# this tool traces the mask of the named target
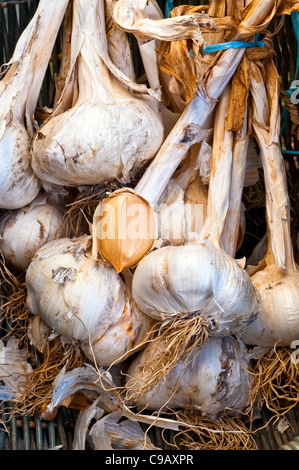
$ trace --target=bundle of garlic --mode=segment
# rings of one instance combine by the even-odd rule
[[[91,237],[86,235],[75,239],[64,238],[51,241],[37,251],[27,270],[26,276],[27,298],[27,305],[31,314],[40,316],[44,321],[64,343],[78,344],[85,354],[91,361],[104,366],[109,366],[113,363],[124,360],[133,348],[138,348],[153,323],[137,307],[131,297],[131,280],[128,272],[124,280],[117,274],[114,268],[92,258],[92,248]]]
[[[31,21],[20,37],[11,60],[8,64],[9,68],[0,83],[0,202],[0,208],[9,209],[16,209],[28,204],[37,196],[40,190],[40,182],[32,170],[30,163],[30,143],[35,130],[34,115],[35,109],[54,43],[64,16],[68,0],[61,0],[57,6],[52,2],[41,0]]]
[[[40,128],[33,139],[31,156],[34,172],[43,181],[56,184],[69,186],[92,185],[114,180],[130,181],[133,172],[138,171],[148,160],[152,158],[162,143],[164,132],[163,124],[159,115],[156,98],[145,94],[148,90],[145,86],[136,84],[123,74],[112,62],[107,51],[107,39],[105,29],[104,0],[93,0],[89,2],[75,0],[73,4],[73,15],[70,68],[65,90],[60,101],[50,117]],[[64,94],[68,100],[70,91],[69,82],[73,76],[75,67],[77,71],[78,93],[69,109],[60,114]],[[120,81],[134,90],[142,93],[138,95],[125,88]]]
[[[152,207],[156,204],[173,174],[193,144],[201,142],[209,135],[209,130],[215,106],[218,99],[234,74],[244,54],[244,49],[231,48],[218,54],[213,64],[207,71],[199,82],[193,98],[188,104],[156,155],[134,189],[135,194],[125,188],[104,201],[107,221],[112,220],[111,224],[115,223],[115,208],[118,204],[115,199],[125,199],[125,204],[120,200],[119,207],[123,206],[124,214],[120,214],[120,220],[126,221],[126,211],[130,203],[130,198],[134,199],[133,204],[136,204],[139,197],[139,220],[140,226],[149,226],[152,218]],[[106,240],[107,234],[103,233],[103,224],[102,223],[96,232],[99,240],[98,247],[99,253],[103,255],[103,247],[106,253],[111,251],[111,255],[105,258],[113,264],[116,259],[119,266],[119,260],[124,260],[121,264],[122,268],[133,266],[148,252],[155,242],[154,234],[155,230],[148,230],[148,238],[141,243],[134,241],[136,248],[135,254],[132,244],[132,240],[123,238],[119,240],[115,236],[113,240]],[[254,33],[265,29],[277,11],[277,4],[272,0],[265,1],[255,0],[244,10],[244,17],[233,36],[234,39],[243,39],[250,38]],[[138,225],[138,214],[135,219],[135,225]],[[111,203],[111,211],[109,212],[109,203]],[[98,222],[95,216],[94,225]],[[140,27],[139,32],[144,30]],[[103,211],[99,208],[99,213]]]
[[[0,217],[0,248],[6,260],[13,267],[23,270],[27,268],[31,261],[37,250],[48,242],[57,238],[60,232],[62,219],[64,212],[63,206],[51,195],[41,192],[31,203],[22,208],[13,210],[7,211]]]
[[[147,383],[149,390],[160,375],[164,375],[175,366],[177,361],[187,356],[194,347],[203,345],[208,335],[221,336],[233,334],[240,335],[244,327],[254,319],[258,309],[259,297],[247,273],[243,268],[242,263],[234,259],[221,248],[220,241],[229,207],[233,148],[233,138],[231,133],[226,130],[226,115],[230,98],[230,87],[228,86],[222,95],[216,111],[214,131],[214,138],[208,199],[208,214],[203,228],[198,238],[183,246],[168,246],[154,250],[140,261],[134,273],[132,288],[134,300],[143,312],[161,323],[161,330],[155,338],[157,351],[160,346],[158,337],[164,337],[168,347],[163,349],[163,356],[157,352],[156,358],[157,362],[148,364],[152,374]],[[232,233],[239,230],[239,219],[231,229]]]

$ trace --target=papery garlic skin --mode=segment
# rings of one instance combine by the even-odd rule
[[[153,210],[149,203],[128,188],[123,188],[112,193],[112,195],[100,202],[95,211],[93,217],[93,239],[97,242],[93,245],[97,248],[93,255],[97,258],[97,251],[99,251],[102,258],[110,262],[114,267],[118,273],[128,267],[138,263],[144,253],[150,251],[155,241],[156,233],[156,226],[155,215]],[[135,222],[138,216],[138,223]]]
[[[259,271],[251,277],[253,283],[260,292],[261,298],[260,313],[254,322],[245,328],[242,335],[242,339],[246,344],[272,348],[276,343],[280,346],[290,346],[292,342],[299,339],[299,278],[298,273],[284,273],[274,266],[270,266],[263,270]]]
[[[98,184],[117,179],[127,183],[131,178],[131,173],[143,167],[155,154],[162,143],[164,136],[164,128],[158,108],[158,101],[151,96],[139,96],[129,91],[111,74],[106,65],[108,57],[103,8],[103,0],[93,0],[87,3],[80,0],[75,0],[73,7],[74,11],[72,36],[73,48],[71,62],[77,64],[79,92],[78,97],[72,108],[49,119],[40,129],[33,140],[31,160],[34,172],[43,181],[60,185],[73,186]]]
[[[7,211],[0,219],[0,247],[6,260],[12,265],[19,269],[26,269],[30,263],[37,250],[46,243],[58,237],[63,215],[63,209],[57,205],[47,201],[47,196],[43,195],[39,195],[34,201],[23,208],[12,211]]]
[[[163,130],[159,118],[146,104],[145,99],[138,102],[129,96],[124,100],[119,96],[115,96],[115,103],[106,103],[102,105],[97,99],[76,107],[52,119],[41,128],[34,139],[32,150],[32,166],[35,172],[41,180],[60,185],[73,186],[98,184],[118,179],[125,183],[131,180],[131,172],[142,168],[148,160],[152,158],[162,142],[163,136]]]
[[[84,236],[76,239],[59,239],[48,243],[38,251],[29,266],[26,273],[27,299],[27,305],[30,312],[35,315],[40,315],[46,323],[58,334],[71,342],[77,340],[87,355],[92,361],[94,357],[99,365],[108,366],[119,359],[131,349],[135,340],[149,324],[140,311],[132,305],[127,286],[112,266],[91,258],[90,253],[90,237]]]
[[[0,82],[0,208],[7,209],[16,209],[30,203],[38,195],[41,185],[30,165],[30,149],[31,139],[35,131],[34,114],[40,91],[49,61],[53,46],[67,7],[68,0],[61,0],[58,5],[46,0],[40,0],[36,10],[31,20],[21,35],[17,43],[12,57],[7,65],[8,70]]]
[[[258,308],[258,301],[259,297],[247,273],[232,259],[225,253],[214,247],[210,241],[207,240],[197,245],[169,246],[155,250],[142,259],[135,271],[132,284],[133,296],[138,306],[144,313],[157,320],[161,321],[181,318],[187,315],[199,315],[210,320],[210,333],[214,335],[224,335],[238,332],[245,325],[253,320]]]
[[[231,414],[244,409],[247,404],[251,378],[249,360],[246,349],[241,341],[236,341],[230,336],[208,338],[200,352],[195,351],[186,366],[181,362],[148,392],[142,397],[142,401],[136,400],[139,408],[146,408],[152,410],[158,410],[165,408],[179,409],[190,406],[200,410],[201,414],[214,418],[220,417],[225,408],[231,408]],[[137,380],[144,363],[151,361],[151,357],[157,353],[150,343],[132,362],[127,373],[128,377],[127,384],[134,380],[134,389],[129,391],[134,397],[134,390],[138,390],[143,385],[142,380]]]
[[[29,155],[30,139],[24,124],[21,120],[14,118],[12,123],[6,127],[4,134],[0,140],[0,173],[1,177],[0,184],[0,208],[10,210],[22,207],[30,203],[38,194],[40,190],[40,183],[31,169],[28,156]]]

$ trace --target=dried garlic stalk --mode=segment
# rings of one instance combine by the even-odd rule
[[[243,338],[247,344],[269,347],[273,347],[277,342],[281,346],[288,346],[299,337],[299,284],[298,267],[295,263],[290,233],[290,207],[284,162],[279,140],[280,115],[279,108],[279,77],[272,58],[265,60],[262,70],[253,61],[250,65],[251,89],[253,112],[253,129],[260,148],[265,179],[266,193],[266,206],[268,230],[268,251],[265,258],[266,267],[256,272],[251,279],[261,295],[261,304],[258,318],[244,331]]]
[[[40,183],[31,168],[29,151],[32,137],[35,130],[34,114],[40,91],[54,44],[68,4],[68,0],[61,0],[58,5],[46,0],[41,0],[32,19],[19,39],[12,57],[8,64],[9,68],[0,83],[0,208],[7,209],[16,209],[28,204],[36,197],[40,190]]]

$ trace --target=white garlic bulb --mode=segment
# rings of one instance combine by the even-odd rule
[[[0,217],[0,247],[6,260],[12,265],[20,269],[26,269],[31,261],[37,250],[46,243],[58,237],[63,215],[63,209],[58,204],[51,202],[49,195],[43,194],[39,194],[32,202],[23,208],[7,211]]]
[[[142,379],[139,378],[141,369],[146,362],[151,362],[151,358],[157,353],[151,343],[135,358],[128,369],[127,385],[133,402],[137,403],[139,408],[152,410],[171,409],[178,409],[186,407],[193,407],[199,410],[202,415],[206,415],[215,419],[219,417],[227,407],[231,409],[226,414],[233,414],[245,408],[248,402],[251,378],[249,357],[243,343],[228,336],[223,337],[209,338],[199,352],[194,350],[187,364],[179,363],[170,372],[142,397],[138,397],[138,392],[143,386]]]
[[[188,315],[200,316],[209,320],[211,334],[224,335],[239,332],[248,322],[252,321],[258,309],[258,296],[246,271],[225,253],[214,247],[211,241],[207,240],[199,244],[179,246],[168,246],[155,250],[142,259],[136,269],[133,279],[133,296],[140,309],[149,316],[160,321],[182,318]]]
[[[62,337],[70,342],[77,341],[84,350],[85,354],[91,361],[95,358],[98,364],[105,366],[111,365],[113,361],[123,360],[126,353],[137,344],[149,327],[150,323],[131,300],[130,279],[124,282],[113,267],[91,257],[91,237],[86,236],[74,239],[63,238],[47,243],[36,254],[29,266],[26,273],[27,299],[27,305],[30,312],[35,315],[40,315],[47,325]]]
[[[60,185],[73,186],[98,184],[117,179],[125,182],[130,180],[132,172],[136,171],[155,155],[164,138],[164,129],[158,109],[158,101],[152,96],[141,94],[137,95],[130,91],[120,83],[119,79],[139,90],[139,86],[124,76],[113,64],[108,55],[103,0],[92,0],[88,2],[81,0],[75,0],[73,6],[72,44],[70,78],[75,65],[77,70],[79,93],[72,107],[61,114],[54,112],[50,119],[44,123],[34,137],[32,148],[32,166],[37,176],[43,181]]]
[[[48,65],[53,46],[69,0],[61,0],[58,5],[46,0],[41,0],[31,21],[23,32],[17,44],[13,55],[8,65],[10,67],[0,83],[0,208],[7,209],[16,209],[30,203],[38,194],[40,190],[40,183],[33,171],[30,164],[30,144],[34,131],[34,113],[43,79]]]

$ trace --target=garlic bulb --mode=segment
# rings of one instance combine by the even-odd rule
[[[226,408],[231,409],[226,411],[228,415],[233,414],[244,409],[248,403],[251,378],[249,357],[243,343],[228,336],[213,338],[209,338],[199,352],[195,349],[185,365],[182,361],[167,374],[165,378],[156,384],[152,390],[140,398],[139,393],[144,384],[140,376],[144,363],[151,362],[152,357],[157,353],[154,346],[150,344],[132,361],[127,373],[127,385],[132,402],[137,404],[139,409],[159,410],[172,409],[178,409],[186,407],[193,407],[199,410],[202,414],[216,419],[221,416]]]
[[[7,209],[14,209],[22,207],[33,201],[40,191],[40,184],[30,165],[30,145],[34,130],[34,113],[43,79],[49,62],[51,52],[69,0],[61,0],[58,5],[46,0],[41,0],[31,21],[23,32],[16,46],[13,56],[8,64],[9,68],[0,84],[0,208]]]
[[[32,147],[32,166],[37,176],[43,181],[59,185],[74,186],[98,184],[117,179],[127,183],[130,179],[132,172],[139,169],[154,156],[161,144],[164,136],[164,129],[155,98],[149,95],[133,93],[123,86],[119,80],[137,91],[144,90],[141,86],[133,82],[115,67],[108,55],[103,0],[92,0],[88,2],[81,0],[75,0],[73,4],[72,49],[69,77],[71,77],[75,66],[77,70],[79,93],[71,108],[60,114],[57,110],[42,126],[34,137]],[[56,106],[58,110],[61,103]]]
[[[198,245],[169,246],[158,249],[145,256],[137,266],[133,279],[133,296],[137,304],[142,311],[154,319],[161,321],[184,318],[190,316],[206,318],[209,323],[209,333],[213,335],[224,335],[239,332],[250,320],[251,322],[258,309],[257,296],[247,272],[223,252],[213,246],[213,244],[208,240]]]
[[[244,49],[228,49],[219,55],[211,70],[210,67],[200,81],[193,97],[184,110],[152,161],[134,189],[136,194],[140,196],[154,206],[161,196],[173,174],[193,144],[201,142],[207,138],[217,101],[229,83],[244,54]],[[274,0],[263,1],[259,0],[254,0],[245,11],[244,17],[234,34],[234,39],[251,37],[253,33],[265,28],[271,18],[275,13],[277,6]],[[138,33],[148,35],[148,32],[144,31],[143,26],[138,24]],[[116,2],[115,8],[121,7],[120,2]],[[136,264],[135,256],[132,265]],[[128,24],[132,20],[132,16],[128,20]]]
[[[251,279],[261,295],[261,304],[259,314],[256,320],[244,330],[242,337],[245,343],[264,347],[272,347],[278,342],[278,346],[288,346],[299,337],[299,278],[298,267],[295,263],[290,233],[290,207],[284,163],[279,142],[279,77],[273,62],[270,61],[264,64],[264,71],[260,70],[258,66],[253,63],[251,65],[251,92],[253,105],[254,123],[254,130],[260,149],[265,179],[266,195],[266,206],[268,230],[268,251],[265,257],[265,268],[256,272]]]
[[[35,315],[40,315],[45,322],[49,326],[67,342],[77,341],[84,351],[87,357],[91,360],[95,359],[99,365],[110,366],[114,361],[123,360],[127,352],[140,341],[149,328],[150,323],[135,305],[131,298],[131,292],[130,279],[123,281],[113,268],[91,258],[91,239],[88,235],[75,239],[60,239],[49,242],[38,251],[28,267],[26,275],[27,297],[27,305],[30,312]]]
[[[0,219],[0,247],[6,260],[12,265],[20,269],[26,269],[31,261],[37,250],[46,243],[57,238],[60,230],[63,214],[63,209],[58,204],[51,202],[51,196],[41,193],[29,204],[22,208],[5,212]]]

